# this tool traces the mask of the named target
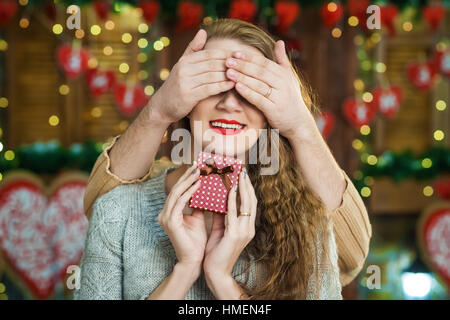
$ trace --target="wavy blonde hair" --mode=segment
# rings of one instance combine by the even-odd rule
[[[328,240],[329,234],[329,218],[321,201],[305,184],[298,166],[292,149],[286,137],[280,136],[279,145],[271,147],[271,139],[267,140],[266,144],[269,154],[272,148],[278,148],[279,158],[279,172],[274,175],[260,175],[260,169],[264,166],[260,163],[247,165],[248,175],[254,187],[258,202],[255,237],[244,250],[247,263],[245,282],[240,283],[247,295],[252,299],[305,299],[308,293],[308,282],[315,273],[315,283],[318,284],[318,272],[319,262],[324,263],[329,256]],[[260,28],[252,24],[236,19],[217,19],[210,23],[201,26],[207,33],[207,39],[233,39],[259,50],[267,58],[275,61],[275,41],[270,35]],[[310,110],[317,110],[312,91],[291,63],[291,67],[298,80],[303,99]],[[257,275],[260,286],[252,287],[248,285],[251,260],[263,266],[265,270]],[[190,129],[189,122],[186,117],[182,123],[183,127]],[[268,137],[272,135],[268,126]],[[318,289],[314,293],[318,298]]]

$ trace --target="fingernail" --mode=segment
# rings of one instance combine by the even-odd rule
[[[227,60],[227,64],[230,66],[236,66],[237,64],[235,60],[231,58],[228,58]]]
[[[247,172],[246,168],[244,168],[243,171],[243,176],[245,180],[247,173]]]
[[[236,52],[233,54],[234,57],[239,59],[243,57],[243,56],[242,52],[238,52],[240,51]]]
[[[228,73],[231,78],[236,78],[237,74],[237,73],[236,71],[232,69],[228,69]]]
[[[193,175],[197,172],[197,168],[196,168],[192,171],[192,175]]]
[[[238,188],[238,184],[237,183],[234,187],[234,191],[237,192]]]

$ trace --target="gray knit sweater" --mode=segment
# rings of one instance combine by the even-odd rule
[[[117,186],[107,193],[98,198],[93,207],[93,212],[88,229],[84,252],[81,262],[81,277],[80,288],[74,292],[74,299],[146,299],[172,271],[177,260],[175,252],[167,235],[158,222],[157,217],[163,208],[166,200],[165,185],[166,175],[174,168],[168,168],[156,177],[143,182]],[[307,299],[314,299],[314,292],[317,285],[319,286],[319,299],[342,299],[335,240],[330,225],[331,232],[330,243],[331,259],[332,263],[327,265],[319,263],[319,284],[315,283],[315,276],[310,279],[308,288]],[[186,299],[216,299],[208,288],[203,272],[186,295]],[[246,279],[246,265],[243,254],[234,265],[233,275],[236,280],[245,283]],[[262,274],[262,268],[251,261],[250,266],[250,276],[248,284],[252,288],[257,284],[255,274]]]

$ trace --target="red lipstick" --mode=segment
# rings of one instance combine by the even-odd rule
[[[247,126],[235,120],[220,119],[216,119],[209,122],[209,124],[210,128],[219,133],[223,135],[234,135],[239,133]]]

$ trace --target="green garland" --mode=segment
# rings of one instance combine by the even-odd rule
[[[29,170],[37,174],[53,174],[57,173],[61,170],[70,169],[85,171],[90,172],[96,160],[103,150],[103,144],[90,141],[81,144],[74,144],[68,148],[63,148],[57,141],[44,142],[46,143],[39,142],[23,146],[14,151],[14,157],[8,161],[3,154],[0,158],[0,172],[3,174],[9,171],[19,169]]]
[[[44,142],[46,143],[39,142],[22,146],[14,151],[15,157],[11,160],[5,160],[4,154],[0,159],[0,172],[5,173],[10,170],[23,169],[29,170],[38,174],[53,174],[65,169],[75,169],[90,172],[96,160],[103,150],[105,145],[98,142],[88,141],[82,144],[74,144],[68,148],[64,148],[56,141]],[[356,186],[360,189],[366,186],[367,177],[377,178],[378,177],[389,177],[396,181],[413,178],[419,180],[433,179],[441,175],[450,173],[450,148],[434,147],[416,157],[411,151],[399,153],[387,151],[380,155],[376,164],[371,165],[362,161],[358,176],[354,180]]]
[[[360,190],[367,185],[367,177],[375,178],[384,177],[388,177],[397,182],[407,179],[426,180],[434,179],[444,174],[450,174],[450,149],[443,147],[433,147],[416,157],[411,151],[407,151],[400,153],[395,153],[391,151],[387,151],[378,157],[376,164],[371,165],[366,162],[361,162],[359,171],[354,179],[355,186]]]

